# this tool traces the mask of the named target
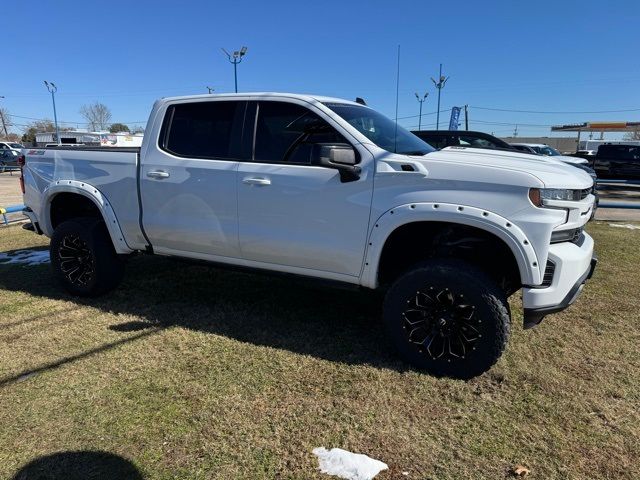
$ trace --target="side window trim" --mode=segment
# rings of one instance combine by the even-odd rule
[[[260,102],[255,102],[255,106],[253,124],[252,148],[251,155],[251,161],[255,162],[256,160],[255,153],[256,147],[257,129],[258,119],[260,108]]]

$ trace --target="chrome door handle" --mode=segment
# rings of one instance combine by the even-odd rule
[[[159,171],[148,171],[146,175],[151,178],[162,179],[167,178],[171,175],[167,172],[158,170]]]
[[[242,179],[244,184],[254,185],[267,186],[271,184],[271,180],[264,178],[251,177],[250,177]]]

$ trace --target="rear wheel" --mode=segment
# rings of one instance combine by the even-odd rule
[[[499,359],[506,345],[510,329],[510,319],[507,301],[504,294],[484,272],[464,262],[444,259],[427,261],[417,265],[398,279],[387,293],[384,305],[384,322],[392,342],[402,358],[414,366],[435,375],[466,379],[476,376],[486,371]]]
[[[55,276],[59,282],[69,293],[79,296],[96,296],[107,292],[117,287],[122,277],[124,269],[124,263],[114,249],[104,222],[99,219],[86,217],[65,221],[56,228],[51,238],[50,251],[51,262]]]

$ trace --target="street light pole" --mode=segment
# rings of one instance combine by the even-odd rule
[[[437,113],[437,123],[436,130],[439,130],[439,121],[440,105],[441,91],[449,77],[444,77],[442,74],[442,64],[440,64],[439,74],[439,78],[437,82],[432,76],[431,79],[435,86],[438,90]]]
[[[235,51],[231,54],[222,47],[222,51],[227,55],[229,62],[233,64],[234,68],[234,74],[235,92],[238,93],[237,72],[237,65],[241,62],[247,51],[247,47],[243,46],[239,51]]]
[[[56,130],[56,136],[58,145],[61,145],[59,130],[58,125],[56,108],[55,101],[55,92],[58,90],[55,84],[51,82],[44,81],[45,84],[49,92],[51,93],[53,106],[55,126]]]
[[[418,130],[421,130],[421,122],[422,112],[423,102],[425,101],[428,96],[428,92],[426,92],[422,98],[417,94],[419,93],[415,93],[415,95],[420,105],[419,108],[419,123]]]
[[[212,92],[216,89],[208,86],[206,88],[208,89],[208,93],[211,94],[212,94]]]

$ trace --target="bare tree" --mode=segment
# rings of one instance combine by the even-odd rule
[[[12,126],[10,114],[6,108],[0,107],[0,134],[6,138],[8,138],[9,134],[8,130]]]
[[[97,102],[89,105],[83,105],[80,109],[79,113],[86,119],[89,129],[95,131],[99,130],[102,131],[108,129],[112,115],[108,107],[101,103]]]

